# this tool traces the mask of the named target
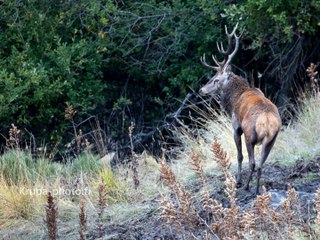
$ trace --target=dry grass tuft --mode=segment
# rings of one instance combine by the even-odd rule
[[[0,175],[0,229],[17,225],[23,221],[33,220],[37,217],[41,215],[41,211],[43,210],[43,206],[46,200],[43,196],[35,195],[29,193],[29,189],[39,187],[35,184],[31,185],[26,183],[17,185],[11,182],[9,184],[5,177]]]

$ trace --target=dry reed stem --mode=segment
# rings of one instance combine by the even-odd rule
[[[80,210],[79,217],[79,224],[80,228],[79,232],[80,236],[80,240],[84,240],[86,239],[87,229],[87,216],[85,212],[85,203],[83,197],[80,198],[79,206]]]
[[[281,207],[280,214],[285,225],[286,235],[287,239],[292,240],[293,238],[292,234],[294,230],[292,224],[295,215],[291,208],[290,200],[288,198],[281,203]]]
[[[184,221],[183,222],[193,229],[195,227],[199,224],[199,221],[196,209],[193,203],[193,198],[192,194],[187,191],[182,187],[181,187],[179,192],[177,193],[179,206],[178,209],[182,219],[184,219]]]
[[[137,189],[140,183],[139,181],[138,170],[138,159],[134,151],[134,148],[132,135],[134,128],[134,124],[132,121],[131,124],[128,130],[129,131],[130,145],[131,151],[131,155],[132,167],[131,165],[133,175],[132,175],[135,188]]]
[[[81,150],[83,137],[83,133],[81,129],[79,130],[79,134],[77,135],[75,141],[76,139],[77,151],[77,152],[78,157],[81,153]]]
[[[95,117],[95,121],[92,125],[93,133],[93,138],[95,147],[96,147],[101,158],[108,154],[106,146],[107,140],[107,139],[105,131],[102,129],[101,128],[99,120],[96,118]]]
[[[102,238],[104,233],[103,230],[103,221],[102,217],[106,206],[107,205],[106,200],[106,186],[102,178],[100,184],[99,182],[99,187],[98,191],[99,195],[98,204],[98,234],[99,238]]]
[[[225,176],[225,182],[226,188],[225,192],[230,202],[231,206],[231,208],[235,208],[236,206],[236,181],[234,176],[230,173],[229,168],[231,163],[229,158],[228,158],[227,154],[224,150],[219,142],[215,139],[212,145],[212,151],[214,155],[214,159],[217,163],[220,168],[223,172]]]
[[[290,208],[296,211],[296,213],[300,214],[301,212],[301,206],[300,201],[298,197],[297,193],[293,187],[289,184],[288,186],[287,197],[288,201],[289,199],[290,204]]]
[[[9,139],[7,139],[6,146],[13,149],[20,149],[21,132],[12,122],[11,127],[9,130]]]
[[[213,200],[210,196],[210,194],[208,190],[205,190],[202,196],[201,202],[202,204],[203,209],[207,211],[207,212],[211,212],[214,206],[213,205]]]
[[[91,144],[87,138],[86,138],[84,142],[85,146],[85,150],[88,155],[90,153],[92,148]]]
[[[56,240],[57,238],[57,219],[58,213],[56,204],[52,195],[51,192],[48,192],[47,199],[47,203],[45,207],[46,216],[46,220],[45,221],[47,226],[48,234],[48,238],[51,240]]]
[[[310,65],[307,69],[307,74],[311,81],[311,89],[313,94],[316,95],[318,92],[319,94],[319,86],[317,77],[318,73],[317,69],[317,65],[313,64],[315,63],[310,63]]]

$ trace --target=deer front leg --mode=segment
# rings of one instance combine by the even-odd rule
[[[234,131],[234,140],[236,145],[237,151],[238,169],[237,179],[237,183],[236,184],[238,188],[241,187],[242,183],[241,176],[242,166],[243,158],[242,151],[242,147],[241,136],[243,132],[242,132],[241,128],[239,128]]]

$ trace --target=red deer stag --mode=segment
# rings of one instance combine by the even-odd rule
[[[205,55],[201,58],[201,62],[204,66],[214,70],[217,72],[209,81],[206,85],[201,88],[199,92],[202,96],[208,95],[215,96],[219,96],[221,101],[222,106],[228,114],[232,116],[232,124],[234,131],[234,140],[237,148],[238,158],[238,165],[237,186],[241,187],[241,173],[243,157],[242,152],[241,136],[244,132],[246,146],[248,152],[250,168],[250,174],[244,188],[249,191],[249,183],[252,179],[252,175],[255,169],[255,164],[254,147],[258,144],[262,144],[261,158],[257,167],[256,195],[259,193],[259,183],[262,172],[262,167],[268,156],[275,142],[277,136],[281,127],[281,119],[277,107],[268,99],[264,95],[258,88],[251,88],[246,80],[232,72],[230,64],[238,49],[239,45],[239,38],[236,34],[237,24],[229,35],[227,28],[225,28],[228,39],[228,45],[226,51],[221,43],[217,45],[218,51],[224,56],[224,60],[220,63],[216,57],[212,55],[213,60],[217,66],[212,66],[205,62]],[[233,37],[235,41],[234,51],[232,51]]]

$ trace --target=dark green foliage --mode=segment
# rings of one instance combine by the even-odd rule
[[[217,54],[215,41],[225,41],[224,25],[232,26],[238,21],[243,32],[242,46],[235,60],[236,65],[248,72],[253,71],[255,78],[258,71],[264,73],[261,84],[270,87],[281,88],[287,96],[293,81],[302,71],[307,57],[319,61],[310,53],[320,45],[309,39],[318,39],[319,33],[320,0],[304,1],[264,1],[260,0],[234,1],[177,0],[167,1],[156,0],[138,1],[112,1],[108,0],[92,1],[80,0],[76,1],[58,0],[30,0],[28,1],[0,1],[0,129],[5,130],[13,123],[26,128],[37,136],[43,137],[54,142],[59,140],[70,124],[63,116],[67,101],[77,112],[75,123],[80,122],[90,115],[96,115],[103,120],[110,136],[116,136],[120,133],[126,134],[131,121],[135,122],[136,130],[141,131],[146,126],[153,126],[168,113],[176,110],[180,100],[192,89],[197,91],[209,72],[199,64],[199,59],[202,54]]]
[[[63,116],[65,105],[67,101],[76,108],[85,112],[89,112],[103,105],[105,100],[103,93],[105,87],[102,81],[103,77],[102,69],[106,61],[103,57],[105,50],[105,39],[98,34],[104,24],[94,19],[99,12],[100,2],[77,1],[77,3],[70,1],[35,1],[6,1],[1,3],[1,15],[0,19],[2,32],[0,34],[1,43],[0,74],[0,119],[2,128],[6,127],[10,122],[14,122],[21,126],[25,126],[37,134],[44,133],[52,140],[56,140],[52,133],[55,129],[59,134],[63,130],[64,120]]]

